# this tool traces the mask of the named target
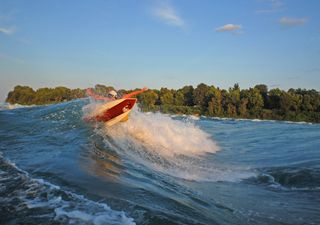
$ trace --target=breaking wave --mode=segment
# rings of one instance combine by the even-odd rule
[[[130,157],[130,160],[166,174],[188,180],[205,181],[239,181],[244,178],[255,175],[251,172],[240,168],[222,168],[214,165],[206,159],[219,151],[219,147],[211,135],[200,129],[194,122],[196,120],[187,117],[183,119],[173,118],[169,115],[158,113],[142,113],[136,109],[131,112],[129,121],[125,123],[120,123],[115,126],[109,127],[101,127],[96,129],[97,133],[105,137],[104,140],[107,145],[115,150],[124,157]]]
[[[0,103],[0,110],[9,110],[23,108],[29,107],[33,107],[36,105],[26,105],[14,104],[4,103]]]
[[[0,221],[5,221],[11,224],[56,224],[57,222],[65,224],[110,224],[115,225],[130,224],[134,224],[133,219],[126,216],[124,212],[112,210],[109,206],[103,203],[98,203],[85,198],[82,196],[62,189],[58,186],[52,184],[41,179],[34,179],[29,176],[27,172],[21,170],[11,163],[0,156],[0,198],[1,202],[0,211],[1,216]]]
[[[315,168],[288,167],[280,167],[278,168],[273,168],[263,169],[261,173],[256,177],[251,179],[252,181],[259,184],[266,185],[271,186],[269,187],[285,190],[308,191],[320,191],[320,170]]]
[[[128,138],[139,142],[152,151],[158,154],[168,157],[175,157],[180,155],[191,156],[196,156],[203,155],[206,153],[216,153],[219,149],[216,143],[212,140],[211,136],[202,130],[190,121],[173,120],[170,116],[164,115],[160,113],[151,113],[145,114],[136,110],[132,112],[130,120],[125,123],[121,123],[117,126],[110,128],[107,127],[105,130],[107,134],[120,141]]]

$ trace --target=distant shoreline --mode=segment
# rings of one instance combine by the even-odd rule
[[[214,120],[239,121],[260,122],[281,122],[291,124],[304,124],[313,125],[320,124],[320,123],[303,121],[294,121],[282,120],[262,119],[243,118],[223,117],[215,117],[200,115],[202,116],[190,114],[182,114],[178,113],[176,114],[164,113],[164,115],[166,115],[174,117],[194,117],[198,119],[202,119],[200,118]],[[4,102],[0,102],[0,111],[4,109],[6,110],[10,110],[23,108],[28,107],[36,107],[53,105],[54,104],[66,103],[69,101],[64,101],[66,102],[61,102],[49,104],[37,105],[21,105],[16,103],[12,104]],[[160,111],[145,111],[147,113],[149,112],[154,113],[158,113],[156,112],[163,113]],[[72,99],[74,100],[69,100],[72,101],[77,99]]]
[[[271,120],[313,123],[320,123],[320,94],[317,90],[295,89],[291,89],[284,91],[277,88],[268,90],[267,86],[263,84],[257,85],[253,88],[245,89],[240,89],[238,84],[226,90],[200,83],[197,87],[189,86],[185,86],[177,90],[164,88],[150,90],[137,96],[141,110],[145,112],[151,111],[154,112],[159,111],[163,113],[174,114],[180,114],[222,118]],[[11,104],[30,105],[41,105],[52,104],[71,100],[86,97],[85,89],[71,89],[64,87],[32,89],[31,87],[17,85],[14,90],[9,92],[6,101]],[[104,95],[110,90],[115,88],[99,84],[95,86],[94,91],[100,95]],[[133,90],[118,90],[119,95],[132,91]]]

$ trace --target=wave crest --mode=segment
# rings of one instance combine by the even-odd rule
[[[134,110],[129,121],[125,123],[121,123],[116,126],[109,128],[110,127],[105,128],[106,133],[118,142],[129,141],[137,143],[138,142],[143,144],[148,149],[166,157],[174,157],[178,155],[195,156],[203,155],[206,153],[216,153],[219,149],[218,145],[212,140],[211,136],[196,126],[193,122],[189,121],[174,120],[170,116],[159,113],[142,113],[137,110]]]

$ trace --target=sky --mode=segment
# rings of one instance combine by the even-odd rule
[[[0,101],[4,100],[9,92],[16,85],[27,85],[36,89],[42,87],[66,86],[70,88],[85,88],[100,84],[110,85],[118,89],[129,89],[147,86],[151,88],[167,87],[176,89],[188,85],[197,86],[200,82],[226,89],[237,83],[243,88],[252,87],[257,84],[265,84],[270,88],[278,88],[286,90],[290,88],[303,88],[320,90],[320,0],[163,0],[53,0],[0,0]]]

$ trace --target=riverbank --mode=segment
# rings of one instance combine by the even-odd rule
[[[181,114],[225,118],[270,120],[320,123],[320,96],[319,92],[315,90],[297,89],[290,89],[286,91],[278,89],[271,89],[270,91],[266,85],[261,84],[249,89],[240,89],[239,85],[235,83],[234,87],[227,90],[221,89],[212,85],[210,86],[202,83],[195,88],[192,86],[185,86],[177,90],[165,88],[158,89],[152,89],[137,96],[141,110],[145,112],[150,111],[159,111],[163,113],[174,114]],[[35,90],[27,86],[16,86],[13,91],[9,92],[6,102],[13,104],[30,105],[34,105],[51,104],[86,97],[84,89],[70,89],[65,87],[47,88],[42,88]],[[110,90],[114,90],[112,86],[96,85],[94,89],[95,93],[99,95],[105,95]],[[122,89],[117,91],[120,96],[131,91]]]

